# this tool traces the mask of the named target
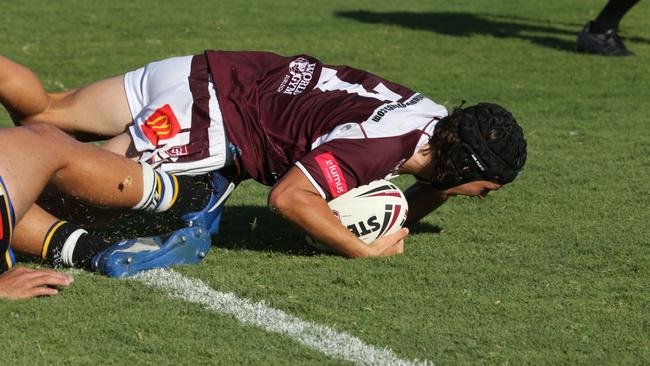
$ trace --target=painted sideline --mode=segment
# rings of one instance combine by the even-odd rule
[[[252,302],[238,297],[232,293],[225,293],[214,290],[198,279],[187,278],[172,270],[156,269],[139,274],[133,278],[145,284],[165,291],[169,296],[201,305],[208,309],[217,313],[232,315],[241,322],[259,327],[267,331],[284,335],[289,337],[301,344],[321,352],[328,356],[337,358],[363,365],[432,365],[427,361],[412,361],[399,358],[393,351],[387,348],[380,349],[366,344],[360,339],[344,332],[339,332],[329,327],[305,321],[269,306],[262,302]]]

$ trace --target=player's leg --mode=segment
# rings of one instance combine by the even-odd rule
[[[16,252],[36,257],[41,257],[42,243],[45,234],[49,229],[58,219],[39,207],[40,206],[34,204],[30,209],[26,211],[22,219],[17,224],[14,233],[14,237],[12,243],[12,247]]]
[[[604,33],[609,29],[618,30],[620,22],[624,16],[633,6],[637,4],[639,0],[610,0],[600,13],[596,19],[592,22],[590,31],[594,33]]]
[[[5,145],[7,132],[0,130],[0,141],[3,145],[3,155],[0,159],[0,256],[0,298],[21,299],[37,296],[54,295],[58,293],[55,286],[66,286],[73,282],[70,276],[50,271],[34,270],[22,268],[13,268],[14,264],[13,253],[11,247],[16,222],[20,221],[28,207],[36,198],[44,186],[46,181],[43,177],[54,172],[45,170],[25,184],[21,184],[15,175],[23,169],[23,163],[10,151],[13,147],[9,144]]]
[[[145,269],[165,267],[187,263],[198,263],[209,251],[211,244],[208,229],[198,221],[193,227],[185,227],[165,235],[134,239],[116,243],[97,234],[87,228],[65,220],[60,220],[34,205],[23,217],[16,227],[12,247],[17,252],[41,258],[55,267],[68,266],[99,272],[106,275],[121,277]],[[116,258],[115,252],[125,251],[128,256],[118,253]]]
[[[69,132],[84,132],[107,136],[113,136],[124,132],[126,126],[132,119],[123,84],[123,75],[95,82],[83,87],[59,93],[47,93],[37,77],[31,70],[0,55],[0,101],[10,113],[16,124],[22,124],[26,125],[39,122],[51,123]]]
[[[22,219],[16,226],[12,243],[12,247],[16,252],[40,258],[46,260],[56,267],[65,266],[72,266],[86,269],[90,269],[91,260],[98,253],[111,246],[112,242],[96,235],[91,234],[83,227],[57,218],[41,208],[37,205],[33,205],[25,214]],[[63,250],[67,241],[68,247]],[[64,252],[69,256],[63,257]]]
[[[145,163],[139,164],[121,156],[90,145],[78,142],[53,126],[46,124],[3,130],[0,146],[11,151],[4,154],[14,160],[23,163],[21,172],[14,172],[15,180],[22,182],[28,182],[32,176],[39,176],[39,170],[53,171],[57,174],[40,179],[47,179],[63,192],[93,205],[140,209],[161,212],[177,207],[185,198],[182,188],[188,188],[184,182],[189,182],[190,177],[178,177],[162,172],[157,172]],[[22,152],[29,146],[29,155]]]
[[[14,190],[10,193],[0,176],[0,252],[2,256],[0,260],[0,298],[21,299],[37,296],[54,295],[58,293],[56,286],[66,286],[72,283],[72,277],[52,271],[38,270],[23,268],[14,268],[15,262],[11,245],[15,238],[15,219],[22,220],[14,215],[14,207],[10,196],[18,196],[22,194],[28,194],[33,197],[33,192],[27,192],[23,190]],[[0,167],[7,168],[14,168],[13,164],[0,160]],[[23,211],[21,207],[16,207],[19,212]],[[4,177],[11,181],[11,176]]]
[[[609,0],[606,5],[595,20],[587,23],[577,37],[577,50],[580,52],[610,56],[624,56],[633,55],[633,53],[627,49],[622,39],[618,33],[619,24],[624,16],[639,0]]]
[[[11,172],[12,185],[29,185],[24,192],[38,192],[50,177],[60,190],[94,204],[161,211],[168,210],[182,213],[204,207],[210,192],[207,182],[196,181],[191,177],[176,177],[168,174],[155,172],[148,166],[139,164],[117,155],[76,141],[48,124],[23,128],[5,129],[0,136],[0,145],[5,146],[7,161],[14,162],[2,175]],[[89,266],[92,257],[110,246],[108,242],[88,234],[85,230],[69,222],[57,221],[40,214],[26,216],[40,220],[33,225],[27,225],[32,230],[40,230],[37,243],[43,243],[41,253],[57,264]],[[179,239],[195,236],[199,241],[197,251],[207,252],[206,243],[209,249],[209,236],[203,237],[200,231],[193,229],[177,235]],[[17,207],[21,207],[20,217],[24,215],[27,208],[37,197],[19,194]],[[182,263],[188,258],[176,256],[153,264],[158,266]],[[161,250],[178,249],[176,244],[165,248],[165,241],[158,241]],[[33,238],[24,251],[36,252]],[[21,153],[25,146],[32,146],[29,157]],[[149,263],[155,255],[148,253],[146,259]],[[205,197],[202,202],[196,200],[196,196]],[[16,164],[21,166],[20,170],[15,169]],[[202,190],[202,194],[196,194],[197,190]],[[183,255],[192,253],[180,251]],[[189,259],[196,261],[197,257]]]

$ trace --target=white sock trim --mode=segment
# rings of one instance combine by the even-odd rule
[[[83,229],[78,229],[72,233],[65,241],[61,250],[61,259],[64,264],[71,267],[74,266],[73,260],[73,256],[74,250],[79,239],[83,235],[89,233]]]
[[[143,175],[143,194],[141,200],[134,206],[131,208],[136,210],[141,209],[148,209],[151,204],[155,200],[156,194],[155,189],[156,191],[155,173],[152,167],[148,163],[141,162],[142,169]]]

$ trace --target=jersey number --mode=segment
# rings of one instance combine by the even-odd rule
[[[320,83],[315,87],[323,91],[344,91],[350,94],[355,93],[363,97],[376,99],[382,101],[395,102],[403,98],[402,96],[392,91],[381,82],[374,87],[372,91],[369,91],[360,84],[353,84],[342,80],[336,75],[337,71],[336,70],[324,67],[321,72],[321,80],[325,81]]]

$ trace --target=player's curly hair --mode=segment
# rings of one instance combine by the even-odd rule
[[[523,131],[509,111],[499,105],[488,103],[481,103],[462,109],[462,105],[454,109],[452,113],[438,122],[430,142],[433,165],[433,183],[440,189],[445,189],[475,180],[488,180],[503,184],[511,182],[523,167],[527,157],[526,146]]]

